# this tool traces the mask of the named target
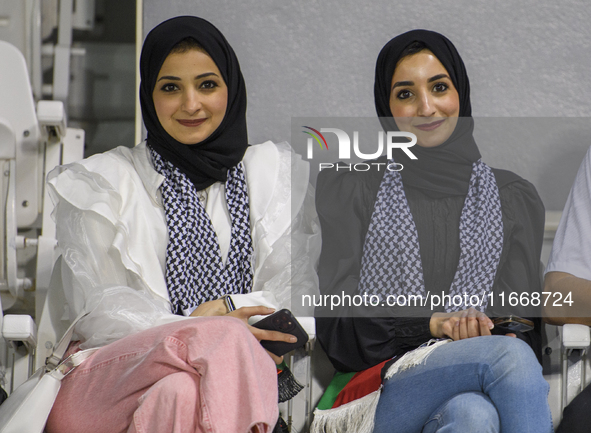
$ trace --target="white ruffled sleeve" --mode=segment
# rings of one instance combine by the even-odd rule
[[[68,304],[70,321],[83,310],[92,312],[76,326],[76,334],[83,343],[82,348],[102,346],[126,336],[167,322],[184,319],[171,313],[168,299],[161,295],[162,287],[150,287],[149,280],[158,281],[161,270],[157,269],[146,273],[146,267],[159,262],[152,239],[155,235],[148,230],[153,215],[157,215],[157,209],[132,223],[138,225],[130,228],[125,219],[136,219],[138,215],[126,206],[125,197],[102,176],[76,163],[53,170],[48,177],[50,193],[55,205],[53,217],[56,222],[58,245],[62,255],[61,272],[64,294]],[[145,249],[149,263],[134,263],[132,249]],[[134,191],[134,182],[126,182],[131,197],[146,191]],[[103,161],[98,162],[116,165],[117,160]],[[100,155],[105,160],[111,157]],[[161,286],[159,282],[151,286]]]

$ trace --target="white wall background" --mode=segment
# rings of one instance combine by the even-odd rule
[[[197,15],[209,20],[224,33],[240,59],[248,90],[249,142],[290,140],[291,117],[374,116],[373,87],[375,61],[382,46],[395,35],[411,29],[426,28],[442,33],[454,42],[463,58],[471,80],[473,115],[479,117],[554,117],[546,124],[564,126],[564,117],[591,117],[591,3],[584,0],[502,0],[493,2],[486,0],[367,0],[302,0],[298,1],[260,0],[143,0],[144,34],[164,19],[183,14]],[[497,139],[477,132],[484,160],[493,166],[511,169],[534,183],[549,210],[562,209],[580,160],[591,143],[591,136],[584,130],[553,134],[531,130],[535,122],[524,122],[517,138],[507,133]],[[591,119],[578,119],[577,126],[591,124]]]

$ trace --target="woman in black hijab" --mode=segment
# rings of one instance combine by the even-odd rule
[[[241,162],[248,145],[246,118],[246,88],[239,64],[233,50],[219,31],[207,21],[196,17],[184,16],[163,22],[151,31],[144,42],[140,64],[141,83],[140,88],[140,99],[143,120],[148,132],[147,141],[149,146],[177,167],[189,177],[198,190],[205,189],[216,181],[227,181],[227,171]],[[193,42],[193,48],[202,51],[211,58],[219,70],[224,83],[227,87],[227,108],[223,119],[217,128],[206,138],[198,143],[183,143],[173,138],[160,121],[154,103],[153,97],[162,66],[175,46],[175,52],[190,51],[188,40]],[[186,48],[178,48],[178,44],[184,42]]]
[[[509,172],[490,168],[482,162],[473,135],[469,82],[463,62],[453,44],[439,33],[417,29],[392,39],[381,51],[376,65],[375,98],[377,112],[384,130],[412,132],[417,138],[417,145],[410,148],[416,160],[399,151],[392,158],[404,167],[400,172],[387,170],[361,172],[321,171],[317,184],[317,208],[321,223],[323,243],[319,269],[321,295],[360,295],[372,300],[371,305],[345,306],[340,311],[316,308],[318,340],[339,372],[361,372],[350,381],[351,387],[382,371],[383,389],[349,404],[356,408],[356,431],[368,431],[381,432],[483,431],[492,432],[548,432],[553,429],[547,400],[548,387],[535,356],[540,354],[539,318],[532,332],[496,331],[490,317],[507,314],[507,309],[500,308],[500,293],[539,294],[539,260],[542,240],[544,208],[532,184]],[[340,425],[343,411],[333,410],[317,413],[316,426]],[[521,316],[532,315],[530,310],[519,305],[510,313]],[[433,338],[455,340],[449,344],[443,342],[422,346]],[[355,398],[368,393],[342,390]],[[349,401],[339,397],[332,408]],[[417,298],[427,302],[412,305]],[[388,163],[384,156],[378,162]]]
[[[65,379],[47,424],[50,432],[98,431],[194,432],[208,431],[271,432],[277,421],[277,364],[283,360],[260,347],[259,340],[293,341],[293,335],[257,329],[248,324],[249,317],[269,314],[291,298],[285,287],[315,284],[314,251],[306,250],[315,236],[314,212],[305,210],[308,166],[294,155],[289,145],[269,142],[249,147],[246,126],[246,89],[237,58],[223,35],[209,21],[185,15],[161,23],[146,36],[140,60],[140,101],[148,140],[132,149],[120,147],[59,169],[49,175],[49,184],[56,206],[57,237],[62,251],[61,271],[65,298],[72,316],[83,310],[92,312],[75,326],[81,342],[71,345],[70,353],[80,348],[105,346]],[[291,277],[291,261],[308,270]],[[295,255],[286,254],[293,245]]]

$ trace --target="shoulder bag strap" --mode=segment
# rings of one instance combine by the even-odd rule
[[[74,330],[75,326],[81,318],[85,316],[90,313],[83,310],[78,316],[72,323],[63,336],[59,342],[55,347],[51,355],[47,359],[45,364],[46,366],[46,371],[50,371],[56,368],[60,363],[68,347],[72,337]]]

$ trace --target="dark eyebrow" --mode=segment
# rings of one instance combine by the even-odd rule
[[[180,79],[179,77],[171,76],[162,76],[156,81],[158,82],[163,80],[180,81]]]
[[[398,81],[400,82],[396,82],[392,87],[392,89],[397,88],[395,87],[406,86],[413,86],[414,84],[414,82],[410,81]]]
[[[441,74],[434,76],[429,79],[428,78],[428,83],[430,83],[434,81],[441,80],[439,79],[445,78],[449,79],[451,81],[450,77],[446,74]]]
[[[164,80],[176,81],[180,81],[182,80],[178,77],[174,76],[162,76],[156,81],[158,82]],[[199,75],[195,77],[196,80],[204,78],[210,76],[217,76],[215,77],[219,76],[213,72],[208,72]]]
[[[204,78],[210,76],[214,76],[218,77],[218,75],[213,72],[208,72],[199,75],[195,77],[195,79],[199,79]]]

